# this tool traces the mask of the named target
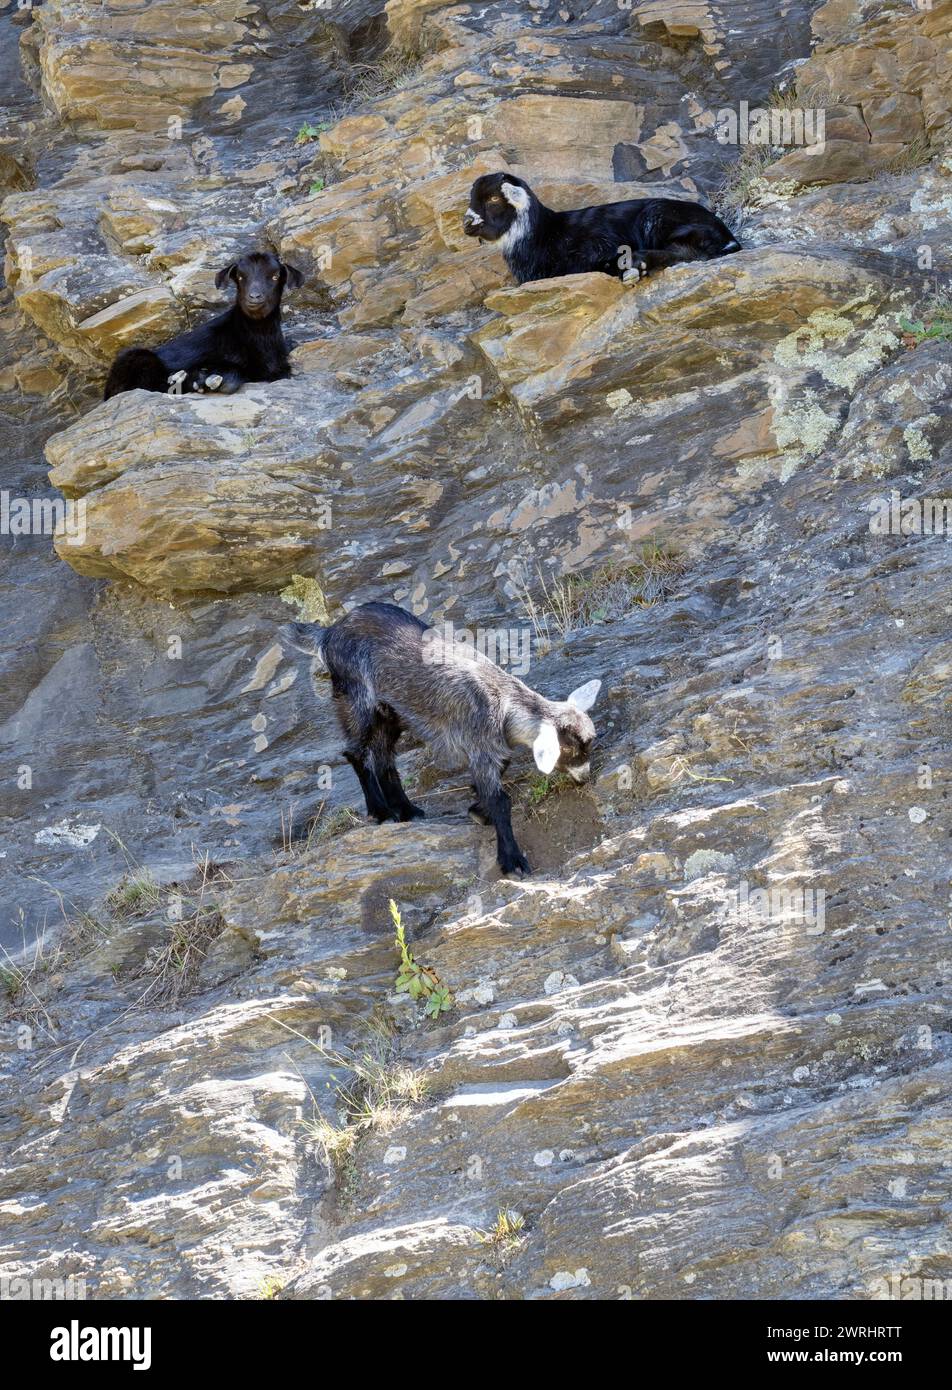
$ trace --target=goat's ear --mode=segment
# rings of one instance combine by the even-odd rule
[[[526,209],[529,205],[530,200],[528,191],[519,185],[507,182],[502,182],[500,189],[501,194],[512,207],[518,211]]]
[[[295,267],[287,263],[282,263],[286,273],[286,283],[288,287],[293,289],[299,287],[304,283],[305,277],[303,273]]]
[[[220,289],[224,288],[228,280],[234,280],[236,269],[237,271],[237,261],[227,267],[222,269],[216,274],[215,281],[216,288]]]
[[[561,751],[556,726],[550,721],[543,721],[533,745],[532,751],[535,762],[540,771],[547,774],[552,772],[559,760]]]
[[[567,702],[583,712],[587,712],[594,704],[602,684],[601,679],[593,679],[573,691],[567,698]]]

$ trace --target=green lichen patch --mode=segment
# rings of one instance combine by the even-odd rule
[[[924,428],[938,423],[940,419],[936,414],[931,414],[918,421],[910,424],[903,430],[903,438],[907,448],[910,460],[916,462],[932,461],[933,455],[932,447],[924,432]]]
[[[781,480],[786,481],[808,459],[818,457],[840,426],[839,417],[823,410],[816,392],[807,389],[800,401],[775,407],[772,428],[778,447],[784,455],[781,471]]]
[[[879,367],[901,344],[898,324],[893,314],[881,315],[862,328],[855,318],[868,318],[870,307],[865,300],[852,302],[840,310],[826,308],[815,310],[802,326],[778,342],[773,355],[777,364],[788,370],[802,370],[806,368],[817,371],[827,383],[852,395],[859,383]]]
[[[330,621],[325,597],[320,585],[315,579],[295,574],[288,585],[280,592],[281,601],[296,608],[302,620],[327,625]]]

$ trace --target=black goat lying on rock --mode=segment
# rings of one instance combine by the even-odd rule
[[[512,832],[510,799],[501,782],[514,747],[530,746],[538,769],[547,774],[559,767],[580,783],[588,780],[595,729],[588,714],[602,682],[592,679],[562,701],[547,700],[471,647],[445,641],[437,628],[428,628],[409,612],[390,604],[370,603],[358,606],[331,627],[302,623],[285,624],[280,633],[291,646],[319,656],[331,674],[335,708],[347,741],[344,754],[356,772],[365,797],[368,815],[379,821],[421,818],[425,812],[406,797],[394,759],[395,744],[405,729],[432,747],[443,761],[468,764],[476,799],[469,813],[482,824],[496,827],[498,864],[504,874],[531,872]]]
[[[556,213],[542,204],[522,178],[502,173],[482,176],[473,183],[469,207],[463,219],[466,234],[499,244],[516,283],[596,270],[629,282],[674,263],[719,257],[742,249],[727,226],[703,205],[685,200],[658,198],[631,200]]]
[[[281,299],[286,286],[294,288],[304,282],[301,272],[269,253],[252,252],[216,274],[215,285],[222,289],[230,279],[237,290],[234,304],[219,316],[155,349],[131,347],[119,353],[110,368],[103,399],[137,388],[159,392],[215,391],[229,395],[245,382],[272,381],[290,376],[288,348],[281,326]]]

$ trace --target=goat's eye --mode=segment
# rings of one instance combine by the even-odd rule
[[[271,280],[276,282],[279,278],[279,274],[276,273],[271,276]]]
[[[500,204],[505,200],[499,195],[493,195],[488,200],[490,204]]]

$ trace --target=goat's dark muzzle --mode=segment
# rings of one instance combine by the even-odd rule
[[[475,213],[472,209],[468,209],[463,217],[463,227],[464,233],[468,236],[484,239],[487,232],[487,228],[484,219],[479,215]]]

